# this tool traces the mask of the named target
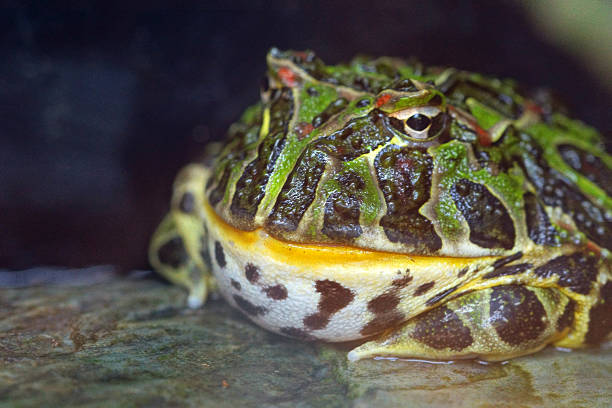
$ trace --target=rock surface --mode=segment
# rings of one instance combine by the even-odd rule
[[[86,285],[50,285],[0,290],[0,406],[148,406],[257,407],[392,407],[396,406],[495,407],[537,406],[608,407],[612,399],[612,347],[568,352],[548,349],[534,356],[516,359],[504,364],[483,365],[473,362],[439,364],[411,361],[370,360],[350,364],[345,359],[347,347],[297,342],[274,335],[256,327],[222,301],[209,301],[204,309],[194,311],[184,308],[186,297],[184,291],[155,280],[110,277],[104,281]]]

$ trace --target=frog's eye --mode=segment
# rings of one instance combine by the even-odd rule
[[[389,117],[389,124],[405,138],[415,140],[429,140],[437,136],[446,128],[447,120],[447,114],[436,107],[421,107],[411,108],[401,111],[392,113]]]
[[[406,124],[413,130],[419,132],[427,129],[431,124],[431,117],[418,113],[416,113],[406,120]]]

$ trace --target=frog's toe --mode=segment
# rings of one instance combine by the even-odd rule
[[[384,333],[378,338],[354,349],[347,355],[350,361],[377,356],[417,358],[437,360],[445,360],[477,358],[490,361],[499,361],[535,352],[567,334],[573,322],[574,303],[556,289],[509,285],[495,287],[468,293],[413,318],[404,325],[391,332]]]

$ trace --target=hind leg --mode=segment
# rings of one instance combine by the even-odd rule
[[[478,358],[491,361],[499,361],[535,352],[547,345],[565,336],[569,332],[574,316],[574,302],[555,288],[539,288],[514,285],[493,287],[468,293],[428,311],[410,320],[404,325],[356,348],[349,353],[350,360],[376,356],[408,357],[430,359],[455,359]]]
[[[210,271],[210,259],[207,246],[207,231],[202,212],[204,196],[204,187],[207,171],[202,165],[190,165],[181,171],[175,180],[171,209],[155,232],[151,241],[149,249],[149,260],[154,269],[173,283],[187,288],[189,292],[188,302],[190,307],[198,307],[204,303],[208,293],[217,287]]]

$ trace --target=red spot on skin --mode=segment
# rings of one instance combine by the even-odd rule
[[[294,129],[299,140],[301,140],[305,137],[309,135],[314,129],[314,127],[311,123],[305,122],[301,122],[296,125]]]
[[[486,147],[491,145],[492,143],[492,139],[490,134],[476,123],[471,124],[474,128],[476,132],[480,145],[481,145]]]
[[[535,113],[539,115],[543,114],[543,109],[538,105],[532,101],[529,101],[529,100],[525,102],[525,106],[528,111]]]
[[[471,116],[460,110],[459,110],[452,106],[448,106],[449,112],[455,117],[460,117],[464,120],[468,122],[469,126],[475,131],[478,139],[479,144],[486,147],[492,145],[492,139],[490,134],[486,130],[479,126],[475,119]]]
[[[278,69],[278,75],[281,80],[286,86],[293,87],[297,84],[297,77],[295,73],[288,68],[286,67],[282,67]]]
[[[377,99],[375,104],[377,108],[382,106],[388,102],[391,98],[391,95],[389,94],[386,94],[382,95]]]
[[[601,256],[601,248],[596,244],[591,241],[588,241],[586,244],[587,249],[590,251],[594,252],[596,255]]]

